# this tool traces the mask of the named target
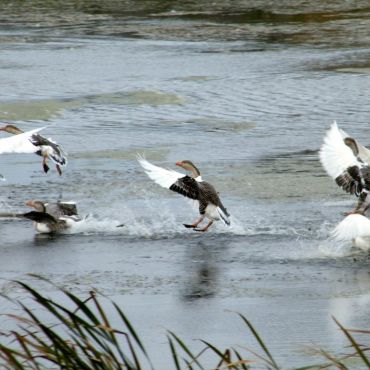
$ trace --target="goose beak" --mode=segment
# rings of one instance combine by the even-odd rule
[[[175,163],[177,167],[178,166],[182,167],[182,162],[180,161]]]

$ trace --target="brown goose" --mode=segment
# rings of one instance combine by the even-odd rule
[[[169,189],[191,199],[199,201],[199,210],[200,216],[196,221],[191,224],[184,224],[185,227],[204,232],[217,220],[222,220],[225,225],[230,225],[229,214],[223,205],[215,188],[210,184],[202,180],[199,170],[191,161],[187,160],[176,162],[176,165],[190,172],[190,176],[174,171],[165,169],[154,165],[150,163],[142,157],[138,157],[138,161],[150,178],[161,186]],[[198,230],[197,226],[203,221],[206,216],[211,221],[204,227]]]
[[[34,208],[36,210],[23,214],[23,217],[33,220],[35,223],[34,225],[36,230],[41,233],[53,233],[67,229],[73,226],[73,224],[81,220],[77,213],[77,208],[75,203],[71,202],[43,203],[45,202],[35,200],[26,201],[26,205]]]
[[[43,169],[46,174],[50,170],[46,160],[50,159],[56,164],[56,168],[60,176],[62,173],[60,166],[64,166],[67,164],[67,160],[66,155],[60,146],[56,143],[50,139],[48,139],[35,132],[29,138],[29,142],[33,145],[34,149],[32,152],[34,152],[39,156],[43,157]],[[25,133],[22,130],[15,126],[10,124],[0,127],[0,130],[15,135],[20,135]]]
[[[365,214],[370,206],[370,197],[368,196],[370,189],[370,166],[367,164],[370,159],[370,151],[357,142],[356,140],[350,137],[343,131],[339,129],[335,120],[325,138],[319,153],[321,163],[326,171],[342,189],[351,194],[355,194],[359,198],[356,208],[352,211],[344,213],[347,215],[355,213]]]

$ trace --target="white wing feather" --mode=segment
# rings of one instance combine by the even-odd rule
[[[40,131],[46,127],[42,127],[36,129],[25,132],[24,133],[0,139],[0,154],[9,153],[34,153],[40,149],[31,143],[30,139],[32,135]]]
[[[321,148],[319,154],[320,160],[324,168],[328,175],[335,179],[341,174],[349,167],[353,166],[357,166],[362,167],[362,165],[357,159],[354,155],[351,149],[344,143],[342,134],[339,130],[336,122],[334,121],[326,135],[324,139],[324,143]]]
[[[161,186],[168,189],[180,178],[184,177],[185,175],[181,173],[172,170],[168,170],[152,164],[142,157],[137,155],[137,160],[144,169],[149,178]]]
[[[358,237],[363,237],[370,236],[370,220],[366,217],[362,215],[358,214],[351,214],[339,223],[333,231],[332,233],[335,239],[339,241],[345,241],[352,240]]]

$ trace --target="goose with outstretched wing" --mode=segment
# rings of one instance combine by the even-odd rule
[[[34,221],[35,230],[41,233],[54,233],[65,230],[72,227],[73,225],[81,220],[77,213],[77,208],[75,202],[63,202],[59,201],[55,203],[44,202],[37,200],[30,200],[25,203],[36,210],[21,215],[26,218]]]
[[[41,129],[34,130],[24,133],[22,130],[15,126],[10,124],[0,127],[0,131],[4,131],[11,134],[15,135],[13,139],[14,140],[20,136],[26,134],[33,133],[24,137],[28,137],[28,143],[24,144],[28,149],[27,153],[35,153],[43,158],[43,169],[46,174],[49,170],[49,167],[47,163],[48,159],[51,159],[55,164],[57,170],[60,176],[62,174],[61,167],[67,165],[67,160],[66,155],[62,148],[50,138],[48,139],[38,133]],[[3,140],[12,139],[10,138],[4,138]],[[1,147],[0,149],[1,154]],[[1,140],[0,145],[1,146]]]
[[[345,214],[358,213],[364,214],[370,206],[370,198],[369,194],[370,188],[370,166],[367,164],[370,159],[370,151],[359,143],[354,139],[350,137],[343,131],[339,129],[337,124],[334,120],[324,139],[324,143],[321,148],[319,154],[320,160],[326,172],[334,179],[338,186],[347,192],[356,195],[359,199],[356,208],[352,211]]]
[[[230,225],[230,216],[226,209],[223,205],[215,188],[209,183],[202,180],[199,170],[191,161],[187,160],[176,162],[176,165],[191,173],[189,175],[185,175],[179,172],[162,168],[152,164],[145,159],[139,156],[138,161],[150,178],[162,187],[169,189],[191,199],[195,200],[199,202],[199,210],[200,216],[196,221],[191,224],[184,224],[185,227],[192,228],[197,231],[207,231],[214,221],[220,220],[226,225]],[[196,228],[206,218],[210,219],[208,223],[204,228]]]

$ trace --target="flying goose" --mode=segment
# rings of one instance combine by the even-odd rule
[[[370,167],[367,162],[370,161],[370,151],[356,141],[355,139],[348,137],[346,133],[338,128],[337,124],[334,120],[324,139],[324,143],[321,148],[319,154],[320,160],[325,170],[335,181],[342,189],[351,194],[355,194],[359,199],[356,208],[352,211],[346,213],[346,215],[356,213],[365,214],[370,205],[370,197],[368,196],[370,189]]]
[[[67,164],[67,160],[66,155],[60,146],[49,138],[48,139],[38,133],[42,128],[39,129],[33,130],[36,131],[29,136],[29,141],[32,146],[28,145],[29,149],[28,153],[35,153],[43,158],[43,169],[46,174],[49,170],[49,167],[46,160],[50,159],[56,164],[56,168],[60,176],[62,173],[60,166],[64,166]],[[22,130],[15,126],[10,124],[0,127],[0,130],[17,136],[25,134]],[[32,131],[28,131],[31,133]]]
[[[215,188],[210,184],[202,180],[199,170],[191,161],[187,160],[176,162],[176,165],[190,172],[190,176],[175,171],[162,168],[152,164],[142,157],[138,156],[138,160],[140,164],[144,169],[148,176],[155,182],[161,186],[176,192],[188,198],[199,201],[199,210],[200,216],[196,221],[191,224],[183,224],[187,228],[192,228],[197,231],[206,232],[215,220],[222,220],[225,225],[230,225],[229,214],[223,205]],[[205,217],[211,221],[204,227],[200,229],[196,227],[203,221]]]
[[[26,205],[34,208],[36,210],[21,215],[24,217],[34,221],[34,225],[36,230],[41,233],[53,233],[67,229],[73,226],[77,222],[81,221],[77,213],[77,208],[75,203],[71,202],[67,202],[47,203],[36,200],[28,200]]]

